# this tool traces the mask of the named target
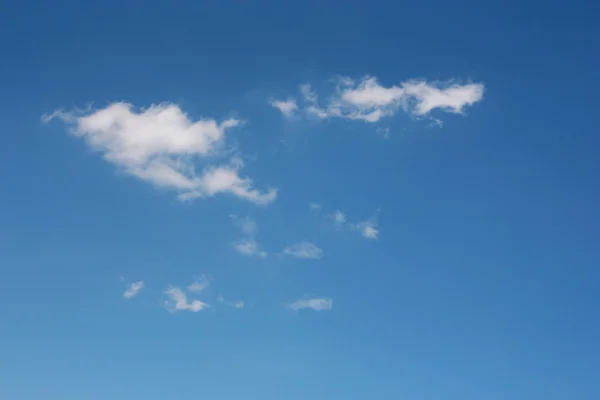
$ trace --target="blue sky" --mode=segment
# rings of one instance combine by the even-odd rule
[[[61,400],[206,398],[211,399],[403,399],[416,400],[597,399],[600,393],[600,208],[596,94],[599,89],[597,6],[581,1],[466,2],[266,1],[60,1],[0,3],[0,126],[3,142],[0,173],[0,398]]]

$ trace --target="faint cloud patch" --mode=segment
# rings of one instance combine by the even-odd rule
[[[321,204],[313,202],[312,202],[310,203],[309,204],[309,209],[312,211],[316,212],[320,211],[322,207]]]
[[[123,295],[124,298],[129,299],[135,297],[144,287],[144,282],[145,281],[142,280],[135,282],[129,284]]]
[[[192,284],[188,285],[187,290],[192,293],[199,293],[203,291],[209,286],[209,282],[207,278],[203,276],[201,276],[192,283]]]
[[[286,100],[270,100],[269,102],[271,106],[279,110],[285,117],[290,118],[294,116],[298,108],[296,101],[292,99],[288,99]]]
[[[165,300],[165,307],[171,312],[183,311],[198,312],[204,310],[209,307],[209,305],[197,299],[189,299],[184,291],[177,287],[170,287],[163,292],[167,296],[167,300]]]
[[[331,213],[326,213],[324,218],[332,224],[335,229],[340,230],[348,230],[357,232],[366,239],[375,240],[379,238],[380,232],[378,226],[379,209],[369,218],[365,220],[356,222],[349,221],[346,213],[338,209],[337,209]]]
[[[257,233],[257,223],[248,216],[242,218],[235,215],[230,215],[229,217],[235,226],[241,231],[242,237],[235,241],[233,245],[234,250],[243,255],[248,256],[256,256],[264,259],[268,257],[268,253],[265,251],[260,249],[255,237]]]
[[[300,310],[307,309],[315,311],[330,311],[333,307],[333,299],[329,298],[317,297],[304,297],[306,298],[299,299],[287,305],[290,310],[296,311]]]
[[[236,308],[237,309],[241,309],[245,307],[245,302],[241,301],[228,301],[223,298],[223,296],[219,295],[217,299],[220,303],[228,307]]]
[[[314,244],[307,241],[302,242],[298,243],[285,247],[283,251],[282,250],[282,255],[288,256],[301,259],[320,259],[323,254],[323,250]]]

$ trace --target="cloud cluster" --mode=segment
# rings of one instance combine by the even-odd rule
[[[209,285],[209,281],[203,276],[186,287],[187,291],[176,286],[170,286],[162,292],[167,297],[163,304],[167,310],[172,313],[183,311],[187,311],[195,313],[205,310],[212,306],[197,298],[189,298],[190,294],[198,295],[206,289]],[[316,311],[325,311],[333,309],[333,299],[313,296],[307,296],[285,305],[289,309],[295,311],[306,309]],[[144,281],[141,280],[128,285],[123,297],[127,299],[131,298],[138,294],[144,286]],[[239,300],[235,301],[226,300],[220,293],[215,300],[226,307],[241,309],[246,306],[245,302]]]
[[[177,286],[170,286],[162,292],[166,298],[164,301],[164,306],[169,312],[174,313],[180,311],[187,311],[195,313],[205,310],[211,307],[209,304],[197,298],[190,298],[190,296],[198,297],[209,285],[207,277],[201,276],[184,289]],[[144,286],[144,281],[140,281],[129,284],[123,296],[127,299],[135,296]],[[239,309],[246,307],[244,301],[227,301],[220,294],[215,300],[224,306]]]
[[[136,111],[130,103],[117,102],[95,111],[59,111],[43,116],[44,123],[58,118],[69,125],[73,134],[86,140],[87,144],[94,150],[102,153],[105,160],[115,165],[129,174],[159,187],[176,190],[180,199],[188,199],[213,196],[220,193],[227,193],[260,205],[265,205],[275,200],[277,193],[276,189],[259,190],[253,187],[252,179],[239,175],[243,164],[239,159],[229,163],[206,166],[200,174],[195,171],[196,160],[202,159],[206,161],[213,158],[223,146],[226,132],[240,125],[241,121],[229,118],[219,123],[213,119],[202,119],[194,122],[176,104],[165,104],[153,105],[144,110]]]
[[[242,174],[243,162],[238,157],[224,160],[226,139],[229,132],[242,124],[240,120],[231,118],[220,121],[208,118],[193,120],[176,104],[165,103],[138,110],[128,103],[116,102],[100,109],[57,111],[43,116],[42,121],[47,122],[57,119],[68,125],[72,134],[83,139],[91,149],[102,154],[103,158],[125,173],[158,187],[173,190],[181,200],[227,194],[260,205],[267,205],[277,198],[277,190],[273,188],[257,189],[252,179]],[[389,86],[382,85],[376,77],[366,76],[360,79],[339,78],[323,97],[309,84],[301,85],[295,98],[289,97],[282,100],[270,99],[269,104],[288,118],[303,116],[320,120],[336,118],[374,123],[403,111],[416,118],[426,117],[441,127],[442,121],[430,115],[435,110],[458,114],[483,99],[485,89],[482,83],[430,82],[423,80],[410,80]],[[202,277],[186,287],[171,286],[164,290],[166,308],[172,312],[181,311],[199,312],[211,306],[197,298],[208,287],[208,281]],[[377,213],[367,220],[354,222],[342,211],[325,212],[319,203],[310,203],[310,210],[323,216],[337,229],[358,232],[362,237],[372,240],[378,239]],[[265,259],[269,256],[256,242],[257,224],[250,218],[231,215],[231,220],[241,232],[241,237],[233,243],[233,248],[241,254]],[[286,246],[278,255],[292,258],[317,260],[323,258],[323,250],[309,240]],[[288,309],[295,311],[305,309],[320,311],[332,310],[332,298],[308,296],[287,304]],[[129,283],[123,295],[125,299],[134,298],[144,287],[144,281]],[[242,308],[246,305],[241,301],[227,301],[220,294],[215,301],[227,307]]]
[[[317,297],[308,297],[306,298],[299,299],[289,304],[288,303],[288,308],[292,310],[296,311],[304,309],[309,309],[315,311],[327,311],[333,309],[333,299],[329,298]]]
[[[417,117],[426,116],[433,110],[437,109],[448,112],[462,114],[465,108],[483,100],[484,85],[479,83],[460,84],[451,82],[443,83],[420,80],[411,80],[387,87],[380,84],[376,77],[366,76],[359,80],[355,80],[345,77],[338,79],[333,91],[327,97],[325,101],[321,102],[316,90],[309,84],[301,85],[299,100],[293,99],[288,99],[284,101],[271,101],[271,105],[279,109],[285,117],[291,117],[300,112],[308,116],[319,119],[338,118],[353,120],[360,120],[371,123],[379,122],[382,118],[392,116],[401,110]]]
[[[197,298],[189,298],[190,294],[197,296],[209,286],[209,282],[206,277],[202,276],[183,289],[177,286],[170,286],[162,292],[167,297],[163,304],[167,310],[172,313],[183,311],[188,311],[194,313],[206,310],[211,307],[209,304]],[[333,299],[308,295],[285,305],[289,310],[296,311],[305,309],[316,311],[327,311],[333,309]],[[144,286],[144,281],[141,280],[128,285],[123,297],[127,299],[131,298],[138,294]],[[240,300],[234,301],[226,300],[220,293],[215,300],[224,306],[239,309],[245,308],[245,302]]]

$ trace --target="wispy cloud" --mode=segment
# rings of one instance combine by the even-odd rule
[[[236,251],[241,254],[247,256],[257,256],[264,259],[268,257],[268,253],[260,249],[255,239],[253,238],[242,238],[235,242],[233,246]]]
[[[368,220],[366,221],[360,222],[354,225],[353,228],[359,231],[364,238],[371,239],[373,240],[378,239],[379,233],[376,223],[372,220]]]
[[[244,217],[239,217],[236,215],[231,214],[229,217],[234,225],[239,228],[244,235],[248,236],[252,236],[256,234],[257,230],[257,225],[255,221],[248,216]]]
[[[324,218],[330,221],[337,230],[347,230],[359,232],[366,239],[374,240],[378,239],[380,234],[377,221],[378,220],[379,210],[378,210],[367,220],[356,222],[349,221],[346,213],[338,209],[333,212],[324,214]]]
[[[209,286],[209,281],[203,276],[194,281],[192,284],[188,285],[187,290],[192,293],[199,293],[203,291]]]
[[[199,312],[209,307],[209,305],[201,301],[196,299],[188,300],[187,296],[184,291],[177,287],[171,287],[164,291],[164,293],[167,297],[167,300],[165,301],[165,305],[168,310],[172,312],[181,311]]]
[[[366,76],[361,79],[355,80],[345,77],[339,78],[332,92],[327,95],[325,103],[320,102],[317,92],[310,84],[300,85],[300,96],[302,100],[302,107],[298,106],[294,111],[303,111],[307,115],[317,119],[338,118],[353,120],[360,120],[370,123],[378,122],[383,118],[392,116],[401,110],[417,117],[425,116],[436,109],[457,114],[463,114],[465,108],[483,100],[484,85],[480,83],[471,83],[461,84],[454,82],[428,82],[424,80],[410,80],[402,82],[398,85],[387,86],[381,85],[376,77]]]
[[[288,304],[288,308],[292,310],[296,311],[304,309],[308,309],[316,311],[327,311],[333,309],[333,299],[329,298],[315,297],[308,297],[300,299]]]
[[[377,224],[379,213],[378,209],[369,219],[354,224],[350,224],[351,228],[359,232],[363,237],[367,239],[374,240],[378,239],[379,235],[379,230]]]
[[[268,253],[260,249],[260,248],[255,238],[257,231],[257,223],[249,217],[245,217],[241,218],[235,215],[230,215],[230,218],[235,226],[239,228],[243,236],[243,237],[237,240],[233,243],[233,247],[237,252],[246,256],[256,256],[260,258],[268,258]]]
[[[280,111],[284,116],[288,118],[293,117],[295,113],[298,108],[296,101],[292,99],[285,100],[272,100],[269,102],[272,106]]]
[[[342,212],[342,211],[338,209],[331,214],[331,218],[333,221],[334,225],[338,227],[342,227],[346,222],[346,214]]]
[[[265,205],[275,200],[277,193],[276,189],[259,190],[255,188],[251,178],[240,176],[240,170],[243,166],[239,159],[227,164],[206,166],[200,174],[195,171],[195,161],[212,159],[224,145],[226,132],[240,125],[240,120],[231,118],[218,122],[213,119],[202,119],[194,121],[175,104],[164,104],[154,105],[136,112],[130,103],[117,102],[95,111],[88,110],[58,111],[43,116],[42,120],[46,123],[58,118],[70,126],[73,135],[85,139],[89,147],[103,154],[105,160],[115,165],[126,173],[159,187],[177,191],[179,198],[185,200],[200,197],[207,197],[222,193],[227,193],[260,205]]]
[[[223,298],[223,296],[219,295],[217,300],[222,304],[226,306],[231,307],[238,309],[241,309],[245,307],[245,303],[242,301],[228,301]]]
[[[129,299],[137,295],[144,287],[144,282],[145,281],[141,280],[140,281],[134,282],[128,285],[123,295],[124,298]]]
[[[322,249],[310,242],[305,241],[285,247],[281,254],[288,256],[296,258],[305,259],[319,259],[322,257],[323,253]]]
[[[321,204],[313,202],[309,203],[309,209],[312,211],[316,211],[314,212],[320,211],[322,207]]]

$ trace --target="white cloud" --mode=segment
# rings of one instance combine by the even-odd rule
[[[462,85],[455,83],[428,82],[424,80],[411,80],[387,87],[380,84],[375,77],[366,76],[357,82],[349,78],[344,77],[337,80],[337,86],[324,105],[319,105],[319,98],[316,91],[308,84],[300,85],[300,92],[304,103],[303,107],[304,113],[317,119],[340,118],[376,123],[385,117],[393,116],[401,109],[414,116],[425,116],[435,109],[455,113],[463,113],[464,108],[472,105],[482,100],[484,92],[484,85],[479,83],[470,83]]]
[[[176,190],[180,199],[188,199],[213,196],[220,193],[227,193],[261,205],[267,204],[275,200],[277,192],[274,188],[262,191],[253,188],[253,182],[249,178],[240,176],[239,171],[243,165],[239,161],[229,164],[217,166],[208,166],[199,175],[195,170],[195,160],[215,156],[224,143],[226,132],[242,123],[236,119],[228,119],[219,123],[213,119],[201,119],[194,122],[175,104],[153,105],[143,110],[135,111],[130,103],[117,102],[95,111],[58,111],[41,117],[44,122],[59,119],[70,125],[75,136],[84,138],[91,149],[102,153],[105,160],[117,166],[127,173],[159,187]]]
[[[443,121],[442,121],[438,118],[431,118],[432,126],[436,126],[442,128],[443,126]]]
[[[460,85],[456,84],[439,87],[436,85],[432,85],[422,81],[416,81],[403,84],[403,88],[407,96],[413,96],[417,101],[415,112],[418,115],[424,115],[437,108],[447,111],[457,113],[462,113],[464,108],[482,100],[484,92],[484,88],[483,84],[472,84]]]
[[[337,227],[341,227],[346,221],[346,215],[340,210],[336,210],[331,216],[332,219],[334,223]]]
[[[180,194],[179,198],[183,200],[192,199],[198,197],[205,197],[212,196],[219,193],[228,193],[249,201],[259,205],[267,205],[276,199],[277,193],[277,189],[270,189],[264,192],[252,188],[252,181],[248,178],[241,178],[238,173],[240,167],[231,165],[229,166],[211,167],[207,168],[199,179],[199,185],[193,190]]]
[[[123,297],[127,299],[131,298],[135,296],[143,289],[144,285],[144,280],[139,280],[141,281],[134,282],[128,285],[128,286],[125,292],[124,291]]]
[[[322,207],[319,203],[311,202],[313,203],[309,203],[309,209],[313,211],[320,211]]]
[[[318,96],[315,90],[313,90],[312,86],[309,84],[304,84],[299,86],[299,90],[305,102],[312,104],[317,104],[318,102]]]
[[[333,309],[333,299],[327,298],[311,297],[297,300],[294,302],[288,305],[289,308],[295,311],[303,309],[311,309],[315,311],[325,311]]]
[[[339,209],[330,214],[326,215],[326,218],[332,221],[334,227],[340,230],[350,230],[359,232],[364,238],[373,240],[378,239],[380,233],[377,224],[379,210],[377,210],[373,216],[365,221],[357,222],[349,222],[346,214]]]
[[[260,250],[258,245],[254,238],[242,238],[235,242],[233,246],[237,252],[246,256],[257,256],[264,259],[268,257],[268,253],[264,251]]]
[[[257,226],[256,222],[249,217],[248,216],[244,217],[239,217],[233,214],[229,216],[229,217],[236,226],[241,230],[244,235],[251,236],[255,235],[257,231]]]
[[[242,301],[228,301],[224,299],[221,295],[219,295],[217,300],[221,303],[229,307],[240,309],[245,307],[245,303]]]
[[[264,259],[268,257],[268,253],[260,249],[255,237],[257,230],[257,223],[249,217],[245,217],[241,218],[235,215],[230,215],[230,218],[234,224],[239,228],[243,236],[243,237],[234,242],[233,247],[237,252],[246,256],[257,256]]]
[[[334,115],[329,115],[328,111],[319,108],[318,103],[318,96],[316,91],[312,89],[311,85],[305,84],[300,86],[300,91],[304,101],[306,103],[305,112],[310,116],[316,117],[318,119],[324,119]]]
[[[187,310],[193,312],[198,312],[203,310],[209,307],[209,305],[197,299],[189,300],[184,292],[180,288],[176,287],[171,287],[164,291],[164,294],[169,298],[165,301],[165,305],[171,312]]]
[[[303,259],[319,259],[322,257],[323,253],[322,249],[321,249],[313,243],[304,241],[299,243],[288,246],[283,250],[282,254],[293,257]]]
[[[364,238],[370,239],[374,240],[378,238],[379,234],[379,230],[378,230],[375,222],[371,220],[367,220],[354,225],[353,228],[359,231]]]
[[[296,101],[292,99],[285,100],[273,100],[269,102],[273,107],[278,109],[284,116],[289,118],[293,116],[298,108]]]
[[[375,240],[379,238],[379,230],[377,226],[377,222],[380,210],[378,208],[370,218],[364,221],[358,223],[354,225],[354,229],[358,230],[365,239]]]
[[[197,280],[188,286],[187,289],[190,292],[194,293],[198,293],[202,292],[205,288],[209,286],[209,282],[204,278]]]

